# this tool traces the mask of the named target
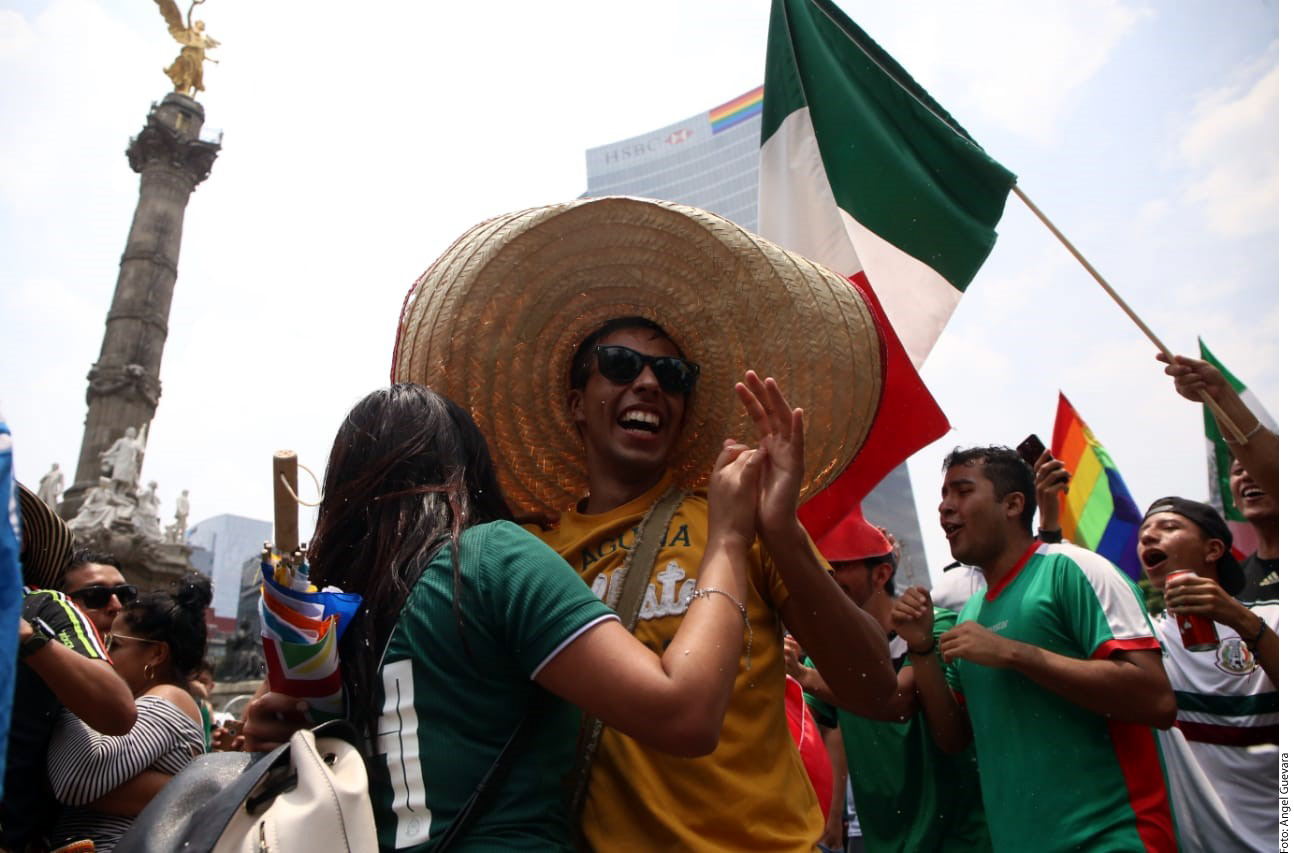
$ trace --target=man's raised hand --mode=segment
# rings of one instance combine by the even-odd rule
[[[711,537],[718,537],[731,534],[742,538],[747,543],[753,541],[755,533],[755,516],[763,461],[767,452],[762,448],[749,448],[730,439],[726,439],[712,471],[708,488],[708,513]]]
[[[773,378],[760,379],[754,371],[747,371],[743,382],[736,384],[736,391],[757,429],[760,437],[760,446],[765,452],[756,520],[760,533],[767,538],[790,533],[799,524],[796,515],[804,472],[804,414],[800,408],[792,409]]]

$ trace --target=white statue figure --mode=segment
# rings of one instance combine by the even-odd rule
[[[89,532],[99,528],[109,529],[117,518],[118,508],[113,499],[113,492],[110,479],[105,476],[99,478],[98,485],[86,492],[84,500],[76,516],[67,524],[73,532]]]
[[[162,533],[160,525],[160,499],[157,494],[157,481],[150,481],[146,489],[141,489],[136,493],[137,504],[134,510],[132,519],[136,530],[147,539],[154,541],[161,541]]]
[[[57,510],[59,496],[62,492],[64,487],[64,478],[57,462],[53,463],[49,472],[41,478],[38,488],[38,497],[52,509]]]
[[[175,527],[179,532],[182,540],[184,532],[187,528],[187,521],[190,509],[189,494],[189,490],[184,489],[176,500],[175,519]]]
[[[145,448],[147,429],[146,424],[138,437],[134,427],[127,427],[124,436],[118,439],[105,451],[101,454],[103,473],[109,476],[113,489],[122,495],[134,495],[138,485],[140,466]]]

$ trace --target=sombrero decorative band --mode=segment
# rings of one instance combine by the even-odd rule
[[[717,216],[694,207],[654,200],[616,197],[580,200],[503,215],[477,225],[457,240],[413,285],[401,317],[391,379],[424,383],[469,409],[488,440],[504,491],[516,510],[569,510],[585,493],[585,462],[581,444],[566,407],[570,362],[580,341],[607,320],[623,316],[641,316],[658,323],[701,370],[671,462],[685,487],[701,487],[725,436],[749,442],[756,437],[732,388],[747,368],[776,377],[791,404],[806,411],[806,472],[802,500],[826,487],[856,456],[875,416],[882,388],[881,344],[871,313],[851,281]]]

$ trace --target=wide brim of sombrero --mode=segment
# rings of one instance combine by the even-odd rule
[[[31,490],[18,483],[22,535],[21,558],[24,584],[44,589],[52,588],[56,589],[61,586],[66,568],[73,554],[73,537],[65,522]]]
[[[725,437],[753,443],[758,435],[733,389],[748,368],[776,378],[790,403],[806,412],[806,469],[802,500],[826,487],[856,457],[878,408],[883,379],[882,344],[871,313],[855,286],[842,276],[778,246],[715,214],[686,205],[643,199],[614,197],[580,200],[506,214],[476,225],[461,237],[414,283],[401,316],[392,380],[421,382],[467,408],[487,438],[503,489],[515,510],[554,512],[568,510],[588,492],[584,450],[567,408],[570,362],[581,340],[609,319],[638,315],[658,323],[701,370],[671,462],[685,487],[702,487]]]

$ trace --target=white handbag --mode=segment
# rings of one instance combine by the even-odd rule
[[[217,853],[302,853],[327,850],[369,853],[378,849],[376,830],[368,789],[368,778],[363,756],[355,746],[356,736],[350,724],[339,721],[297,731],[287,743],[264,755],[217,753],[199,757],[172,780],[138,817],[116,848],[120,853],[164,853],[213,850]]]
[[[368,789],[368,779],[364,758],[352,743],[342,738],[317,735],[313,730],[303,729],[294,733],[287,745],[288,759],[268,770],[262,783],[254,786],[243,807],[237,808],[212,849],[217,853],[262,853],[266,851],[348,851],[362,853],[378,850],[376,830]]]

